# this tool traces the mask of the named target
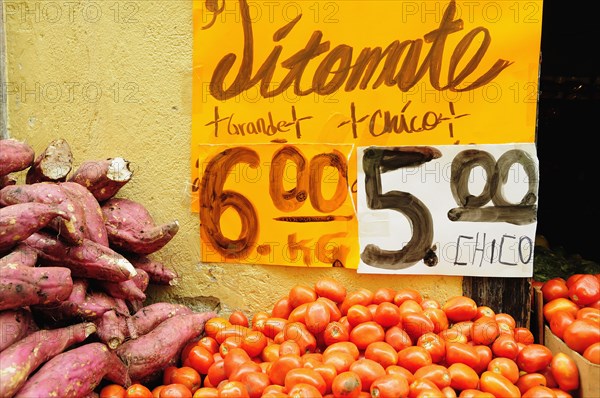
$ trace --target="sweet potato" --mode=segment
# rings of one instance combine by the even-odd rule
[[[33,318],[31,311],[26,308],[18,308],[9,310],[0,311],[0,352],[4,351],[7,347],[20,340],[32,332],[33,332],[39,329]],[[5,362],[3,358],[2,363]],[[4,396],[1,393],[0,396]]]
[[[15,177],[12,175],[4,175],[0,176],[0,189],[1,189],[7,186],[15,185],[17,181],[16,177]]]
[[[84,237],[105,246],[109,246],[109,243],[107,233],[101,208],[97,200],[88,189],[81,185],[73,182],[64,182],[59,184],[75,202],[77,202],[81,205],[85,219],[84,226],[85,230]]]
[[[141,255],[126,254],[126,258],[131,262],[136,269],[144,270],[148,275],[151,283],[159,285],[169,285],[173,286],[178,284],[178,275],[173,271],[169,269],[161,262],[149,258],[149,257]]]
[[[105,312],[101,317],[95,319],[94,322],[96,325],[96,333],[99,339],[106,344],[113,350],[123,343],[128,336],[128,331],[126,321],[127,317],[122,316],[118,314],[113,310]]]
[[[97,283],[100,288],[114,298],[118,298],[126,300],[145,300],[146,298],[145,292],[141,290],[132,278],[128,280],[120,282],[100,281]]]
[[[74,277],[79,277],[119,282],[127,280],[136,275],[136,270],[127,259],[110,248],[84,238],[80,246],[70,246],[58,239],[44,232],[36,232],[24,241],[39,252],[39,261],[45,265],[60,265],[70,268]]]
[[[0,302],[0,310],[12,309],[37,304],[46,304],[63,301],[70,295],[73,286],[72,282],[70,269],[63,267],[9,267],[0,267],[0,296],[2,299]]]
[[[112,297],[109,295],[102,292],[88,292],[83,303],[79,303],[79,315],[90,320],[95,319],[103,315],[105,312],[113,310],[122,315],[129,315],[129,311],[125,303],[120,299]]]
[[[0,248],[0,252],[10,249],[29,236],[47,226],[54,218],[59,217],[68,221],[68,216],[64,211],[60,210],[58,206],[40,203],[29,202],[25,203],[15,204],[0,208]]]
[[[137,274],[132,279],[138,288],[145,294],[146,289],[149,285],[150,281],[148,273],[142,269],[136,268]],[[136,312],[144,306],[145,298],[144,300],[136,299],[127,300],[130,310],[134,313]]]
[[[143,307],[133,315],[127,319],[128,336],[135,339],[148,333],[165,320],[178,315],[192,314],[193,313],[192,309],[182,304],[162,302],[157,302]]]
[[[143,383],[155,381],[166,367],[176,363],[184,346],[187,342],[203,333],[206,321],[216,316],[213,312],[176,315],[163,321],[148,333],[135,339],[126,341],[118,347],[115,351],[128,368],[130,377]]]
[[[83,342],[91,334],[96,330],[94,323],[81,323],[61,328],[51,329],[43,329],[33,333],[14,344],[2,352],[2,361],[0,365],[0,397],[12,397],[25,383],[30,375],[41,365],[57,355],[62,353],[74,344]]]
[[[110,244],[118,250],[128,252],[140,254],[149,254],[158,251],[172,239],[179,230],[179,223],[174,221],[160,225],[157,225],[151,215],[143,205],[135,201],[124,198],[113,198],[103,203],[102,208],[104,216]]]
[[[42,153],[36,157],[32,165],[27,172],[26,177],[26,184],[32,184],[46,181],[55,182],[66,181],[66,178],[72,168],[73,157],[69,144],[63,139],[56,139],[51,142]]]
[[[100,160],[83,162],[70,178],[69,181],[80,184],[88,189],[100,203],[113,197],[119,190],[123,186],[131,180],[133,174],[129,166],[129,161],[119,157]]]
[[[5,206],[13,205],[21,203],[34,202],[56,205],[61,210],[68,215],[68,219],[55,219],[49,225],[61,235],[67,242],[78,245],[84,240],[85,220],[83,209],[80,204],[76,202],[56,183],[45,182],[30,185],[20,184],[5,187],[0,190],[0,205]]]
[[[98,342],[91,342],[66,351],[53,357],[40,367],[25,383],[15,396],[20,398],[43,397],[58,397],[65,398],[86,396],[94,390],[103,379],[125,386],[129,386],[131,381],[126,367],[119,359],[105,344]]]
[[[15,139],[4,139],[0,141],[0,176],[4,176],[14,172],[24,170],[32,165],[35,157],[35,153],[32,147],[26,143]]]
[[[9,266],[21,266],[32,267],[36,265],[38,256],[37,251],[33,249],[24,243],[19,243],[16,247],[12,249],[10,253],[1,258],[0,259],[0,267]]]

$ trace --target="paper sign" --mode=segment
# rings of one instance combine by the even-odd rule
[[[284,265],[310,267],[341,267],[356,268],[358,262],[356,216],[347,180],[348,159],[352,150],[351,145],[298,145],[263,144],[245,147],[217,145],[199,146],[202,177],[200,193],[200,204],[202,255],[202,262],[223,262]]]
[[[282,1],[206,0],[194,1],[193,94],[191,151],[192,211],[198,212],[204,176],[202,146],[210,144],[253,149],[258,144],[317,146],[345,144],[355,148],[364,146],[447,145],[530,143],[535,140],[542,12],[542,1],[429,1],[421,2],[398,0]],[[350,249],[345,266],[358,266],[358,223],[355,217],[346,223]],[[357,201],[357,152],[353,151],[347,161],[347,180],[352,200]],[[302,226],[308,236],[320,237],[322,224],[310,223]],[[258,213],[260,224],[268,224],[265,210]],[[286,233],[279,236],[279,246],[288,244]],[[255,193],[266,198],[268,190],[260,190]],[[200,214],[201,223],[206,225],[206,214]],[[220,261],[218,255],[211,260],[204,256],[206,261]],[[281,260],[280,264],[290,264],[294,261]],[[255,262],[246,257],[239,262]]]
[[[538,194],[538,161],[534,144],[501,145],[390,147],[359,147],[358,210],[361,260],[358,269],[359,273],[426,274],[518,277],[531,277],[533,272],[533,256]]]

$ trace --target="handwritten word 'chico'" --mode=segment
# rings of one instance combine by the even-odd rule
[[[474,75],[485,55],[492,41],[489,30],[482,26],[476,27],[464,35],[452,51],[447,70],[447,84],[440,83],[443,57],[448,36],[464,29],[462,19],[455,19],[457,10],[455,0],[449,2],[438,28],[426,33],[422,39],[394,40],[384,49],[380,47],[364,47],[353,61],[354,48],[346,44],[339,44],[332,49],[331,41],[323,41],[323,32],[315,30],[304,47],[283,61],[279,60],[284,45],[276,45],[259,68],[255,69],[254,41],[252,21],[247,0],[239,0],[243,36],[243,48],[240,65],[234,80],[226,88],[225,83],[238,57],[236,53],[228,53],[217,64],[213,72],[209,88],[212,96],[218,100],[225,100],[232,98],[259,84],[261,96],[265,98],[275,97],[293,86],[294,93],[299,96],[305,96],[310,94],[327,95],[342,89],[348,92],[358,89],[365,90],[371,85],[373,90],[383,85],[390,87],[396,86],[402,91],[408,91],[428,73],[431,86],[438,91],[446,90],[460,92],[473,90],[491,82],[505,69],[511,65],[511,61],[499,59],[487,70],[478,75]],[[296,18],[273,33],[273,41],[277,43],[284,39],[302,18],[300,13]],[[312,77],[312,84],[308,87],[301,84],[310,61],[325,53]],[[276,85],[271,83],[278,65],[288,70],[287,75]],[[206,7],[213,13],[213,20],[202,29],[210,28],[224,8]],[[429,52],[422,58],[424,43],[430,43]],[[379,68],[379,75],[374,77]]]

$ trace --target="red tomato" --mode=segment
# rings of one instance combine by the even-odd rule
[[[219,393],[217,388],[213,387],[202,387],[196,391],[193,396],[193,398],[217,398],[219,397]]]
[[[271,310],[271,316],[279,318],[287,318],[293,309],[290,303],[288,295],[286,295],[275,302]]]
[[[232,325],[218,331],[214,337],[217,342],[221,344],[229,337],[234,337],[240,340],[250,332],[253,330],[249,328],[241,325]]]
[[[127,388],[126,393],[126,398],[153,398],[152,392],[151,392],[149,388],[139,383],[134,383]]]
[[[557,298],[568,298],[568,293],[569,289],[566,284],[566,281],[562,278],[554,278],[547,281],[542,285],[541,290],[543,297],[543,302],[546,303],[553,300]]]
[[[432,333],[435,328],[433,321],[422,311],[420,312],[409,312],[402,315],[402,327],[407,333],[411,338],[412,341],[417,341],[420,336],[426,333]]]
[[[411,372],[407,369],[401,366],[397,365],[391,365],[386,368],[386,374],[390,374],[399,375],[406,379],[409,385],[413,382],[415,378],[412,372]]]
[[[158,397],[161,398],[192,398],[192,393],[185,385],[178,383],[173,383],[164,386],[160,389]]]
[[[255,327],[261,322],[263,322],[270,317],[271,317],[271,314],[264,311],[257,311],[253,316],[251,320],[251,325],[254,330],[259,330]]]
[[[401,319],[406,313],[419,313],[423,312],[423,309],[418,302],[412,299],[406,299],[400,304],[398,306],[401,315]]]
[[[285,326],[288,322],[288,320],[284,318],[270,317],[263,320],[259,321],[259,325],[255,330],[262,332],[265,336],[272,339],[280,332],[282,332]]]
[[[451,375],[448,369],[444,366],[437,364],[430,364],[422,367],[415,371],[414,376],[417,379],[427,379],[431,381],[440,389],[444,388],[451,385]]]
[[[522,396],[524,398],[554,398],[557,396],[556,395],[553,390],[547,387],[543,386],[534,386],[525,392]]]
[[[407,369],[414,374],[415,371],[424,366],[429,365],[433,363],[431,356],[428,351],[424,348],[419,346],[410,346],[398,352],[398,360],[397,364]]]
[[[373,296],[373,303],[375,304],[379,304],[385,302],[393,303],[393,302],[396,292],[394,289],[386,287],[381,287],[377,289],[376,289]]]
[[[352,305],[359,304],[366,306],[370,305],[372,302],[374,294],[371,290],[364,288],[358,288],[360,289],[351,292],[347,294],[343,302],[339,304],[340,312],[341,310],[342,315],[346,315],[348,310]]]
[[[352,328],[359,324],[364,322],[368,322],[373,320],[373,316],[371,312],[367,306],[360,304],[354,304],[348,308],[346,315],[349,323]]]
[[[362,391],[369,391],[373,381],[379,377],[386,375],[384,367],[379,363],[373,360],[365,358],[356,360],[350,367],[349,371],[356,373],[359,377],[361,381]]]
[[[568,347],[576,351],[581,354],[592,344],[600,341],[600,328],[596,322],[588,319],[576,319],[564,330],[563,339]]]
[[[568,355],[562,352],[560,352],[553,356],[550,366],[551,371],[554,378],[558,384],[559,388],[565,391],[572,391],[579,388],[579,371],[576,363],[574,359]]]
[[[232,348],[241,348],[242,338],[244,337],[233,336],[229,336],[223,341],[221,343],[219,347],[219,352],[224,358]]]
[[[529,373],[541,371],[549,365],[552,359],[553,355],[549,348],[543,345],[534,343],[527,345],[518,353],[516,362],[520,369]]]
[[[324,343],[328,346],[337,342],[348,341],[349,339],[349,329],[345,327],[342,323],[338,322],[330,322],[326,327],[323,334]]]
[[[325,382],[326,386],[326,392],[330,394],[333,380],[338,373],[334,365],[320,362],[315,364],[313,369],[322,376]]]
[[[411,288],[402,288],[396,291],[393,301],[395,305],[400,306],[404,301],[408,300],[412,300],[420,304],[423,300],[423,298],[419,291]]]
[[[589,274],[585,274],[573,282],[573,283],[569,288],[568,294],[571,300],[580,306],[585,306],[594,302],[600,299],[600,280],[595,275]]]
[[[325,381],[321,374],[312,369],[308,368],[296,368],[288,371],[284,379],[284,386],[286,391],[291,391],[293,387],[299,383],[303,383],[308,384],[316,388],[321,395],[326,393],[327,386]]]
[[[299,344],[296,341],[292,340],[286,340],[279,344],[279,357],[286,355],[291,354],[303,357],[303,356],[301,352]]]
[[[364,350],[367,346],[373,342],[378,341],[384,341],[385,336],[385,332],[382,326],[375,322],[370,321],[368,322],[364,322],[355,326],[350,332],[350,341],[354,343],[358,348],[360,350]]]
[[[300,322],[304,323],[308,306],[308,305],[313,302],[308,303],[302,303],[293,309],[290,313],[287,318],[289,323],[290,322]]]
[[[492,344],[491,348],[493,353],[495,357],[502,357],[511,359],[515,360],[519,351],[518,344],[513,335],[505,334],[501,334]]]
[[[398,326],[393,326],[386,331],[384,337],[384,341],[390,344],[396,351],[400,351],[405,348],[413,345],[412,341],[409,335],[403,329]]]
[[[446,362],[449,366],[454,363],[463,363],[473,368],[473,369],[477,369],[480,363],[480,359],[475,348],[473,346],[466,343],[446,341]]]
[[[434,382],[428,379],[420,378],[416,378],[409,386],[409,398],[423,397],[434,398],[443,398],[441,391]]]
[[[192,393],[196,391],[201,385],[201,378],[200,373],[193,368],[188,366],[183,366],[174,370],[171,375],[170,383],[181,384],[185,386]]]
[[[302,360],[300,356],[294,355],[285,355],[287,356],[280,357],[274,361],[269,369],[268,375],[270,380],[272,384],[284,385],[285,381],[285,377],[287,373],[293,369],[300,368],[302,367]]]
[[[575,274],[571,275],[567,278],[566,283],[567,287],[570,288],[574,283],[576,281],[584,275],[585,274]]]
[[[448,368],[451,378],[451,382],[450,386],[456,390],[460,391],[470,389],[474,389],[478,388],[479,384],[479,376],[471,366],[461,363],[453,363]]]
[[[312,385],[307,383],[297,383],[289,390],[287,396],[290,398],[321,398],[324,396],[319,393],[318,389]]]
[[[509,325],[510,329],[514,329],[516,326],[516,321],[512,315],[505,313],[497,313],[494,318],[498,323],[499,324],[504,324]]]
[[[428,332],[420,336],[417,341],[416,345],[422,347],[428,351],[432,359],[433,363],[442,363],[445,358],[446,350],[445,345],[445,341],[438,335],[432,332]]]
[[[204,329],[205,335],[214,338],[219,331],[228,327],[232,325],[228,320],[221,317],[213,317],[206,322]]]
[[[420,304],[423,309],[434,308],[441,309],[441,305],[437,300],[433,299],[423,299],[423,300]]]
[[[397,374],[388,374],[375,379],[371,385],[370,392],[372,397],[385,398],[407,398],[410,390],[408,380],[404,377]]]
[[[495,318],[496,313],[495,312],[491,307],[487,306],[478,306],[477,309],[477,315],[475,316],[475,320],[483,316],[492,317],[490,318]]]
[[[164,369],[163,374],[163,379],[162,377],[163,384],[170,384],[171,382],[171,378],[172,374],[177,368],[176,366],[172,365],[173,366],[168,366]]]
[[[317,300],[308,304],[305,316],[304,322],[307,328],[311,333],[316,334],[322,332],[330,322],[330,311],[327,305],[321,301]]]
[[[224,364],[224,360],[220,361],[215,361],[209,368],[206,376],[204,380],[204,386],[210,386],[215,387],[222,381],[226,379]]]
[[[316,340],[314,336],[306,327],[303,323],[296,322],[286,324],[283,331],[284,336],[284,340],[292,339],[296,341],[300,347],[301,353],[303,354],[307,352],[314,352],[316,348]]]
[[[208,336],[204,336],[195,344],[197,345],[206,348],[207,350],[213,354],[217,352],[218,352],[219,344],[214,338]]]
[[[437,334],[444,330],[448,329],[449,326],[449,322],[445,312],[440,308],[425,308],[422,313],[429,318],[433,322],[434,326],[433,332]]]
[[[596,308],[588,307],[584,307],[579,309],[576,315],[577,320],[578,319],[589,319],[599,324],[600,324],[600,309]]]
[[[557,298],[543,305],[543,314],[545,321],[549,322],[554,314],[559,311],[565,311],[571,313],[575,317],[580,307],[574,302],[568,298]]]
[[[520,376],[518,380],[515,384],[519,389],[522,395],[531,388],[538,385],[542,386],[546,386],[547,382],[546,378],[543,374],[536,372],[531,373],[526,373]]]
[[[118,384],[107,384],[100,390],[99,397],[102,398],[125,398],[126,396],[126,389],[122,386]]]
[[[238,381],[228,381],[220,385],[216,388],[219,390],[219,398],[249,398],[249,394],[247,388],[242,382]]]
[[[481,316],[474,321],[472,325],[471,332],[471,341],[475,344],[491,345],[496,339],[500,334],[500,332],[497,321],[492,317],[485,316]]]
[[[456,296],[449,299],[443,304],[442,309],[445,312],[448,319],[451,323],[456,323],[456,322],[472,320],[477,314],[477,310],[478,306],[472,298],[464,296]]]
[[[335,302],[328,298],[324,297],[320,297],[315,301],[321,302],[326,305],[329,311],[330,315],[330,321],[334,322],[339,321],[342,316],[341,312],[338,306]]]
[[[561,339],[563,338],[564,331],[575,319],[571,312],[563,311],[562,310],[554,313],[551,318],[549,324],[552,333]]]
[[[267,345],[268,343],[268,338],[262,332],[258,331],[251,331],[242,339],[240,347],[246,351],[251,358],[259,356]]]
[[[362,384],[359,375],[354,372],[350,371],[346,371],[338,374],[334,379],[332,383],[332,391],[333,395],[337,398],[358,398],[362,390]]]
[[[521,343],[526,345],[533,344],[535,339],[534,338],[533,333],[527,328],[521,327],[518,327],[514,328],[514,337],[516,342],[517,340],[517,343]]]
[[[326,364],[332,365],[336,370],[338,374],[349,370],[350,366],[354,363],[356,359],[352,355],[347,352],[332,352],[332,353],[325,355],[323,361]]]
[[[373,342],[367,346],[364,352],[364,357],[375,361],[381,364],[385,368],[392,365],[396,365],[398,360],[398,352],[388,343],[384,341],[377,342]]]
[[[248,361],[240,364],[232,371],[229,377],[229,381],[240,381],[245,374],[253,372],[262,372],[261,366],[256,362],[252,361]]]
[[[388,328],[393,326],[398,325],[401,319],[401,315],[398,306],[391,302],[385,301],[378,304],[376,308],[373,320],[385,328]]]
[[[517,364],[514,360],[507,358],[497,357],[492,359],[488,365],[487,370],[500,374],[504,376],[514,384],[516,384],[520,376],[520,372],[519,368]]]
[[[249,320],[245,314],[240,310],[235,310],[230,314],[229,318],[229,322],[233,325],[237,325],[247,327],[249,326]]]
[[[592,363],[600,365],[600,342],[596,342],[587,347],[582,354],[584,358],[585,358]]]
[[[292,307],[295,308],[302,304],[311,302],[317,300],[317,294],[315,290],[311,287],[302,284],[298,284],[293,286],[290,290],[288,294],[289,302]]]
[[[224,361],[224,370],[226,377],[229,377],[232,372],[241,364],[245,362],[251,361],[251,359],[247,352],[241,348],[232,348],[227,354],[224,358],[223,363]]]
[[[473,345],[474,350],[479,358],[479,361],[477,365],[474,369],[479,375],[485,370],[486,370],[490,362],[493,358],[493,354],[491,348],[488,346],[479,344],[481,345]]]
[[[325,357],[330,354],[336,352],[342,352],[350,354],[354,360],[359,359],[360,351],[356,344],[348,341],[349,342],[339,342],[331,345],[325,348],[323,352],[323,356]]]
[[[476,389],[468,389],[460,392],[459,398],[496,398],[493,394]]]
[[[270,380],[267,374],[262,372],[249,372],[243,373],[240,377],[239,381],[245,385],[248,392],[250,398],[260,398],[262,395],[265,388],[270,385]]]
[[[484,371],[480,377],[480,387],[481,391],[492,393],[496,397],[519,397],[521,394],[517,386],[512,383],[511,381],[501,374],[489,371]]]
[[[345,286],[341,283],[332,278],[323,277],[315,283],[314,289],[318,296],[327,298],[337,303],[342,303],[346,296],[346,290]]]

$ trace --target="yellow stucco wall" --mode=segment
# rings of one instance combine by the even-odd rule
[[[197,215],[189,211],[189,171],[191,115],[192,1],[33,1],[4,1],[7,42],[7,94],[10,136],[28,142],[38,152],[42,152],[51,140],[63,137],[72,147],[75,169],[82,161],[120,156],[132,162],[135,177],[118,194],[143,203],[158,223],[176,219],[181,223],[180,231],[166,247],[151,257],[164,261],[182,276],[178,286],[165,288],[151,287],[150,299],[212,304],[218,302],[223,315],[237,308],[250,313],[268,308],[296,283],[313,285],[317,278],[327,275],[339,279],[351,290],[361,287],[372,289],[382,286],[397,288],[408,286],[417,289],[425,296],[443,301],[462,292],[460,277],[422,276],[388,276],[358,275],[353,269],[312,269],[254,265],[200,264],[199,223]]]

